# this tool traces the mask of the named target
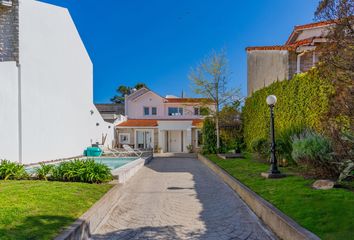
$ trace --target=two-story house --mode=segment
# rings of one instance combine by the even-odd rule
[[[118,139],[118,145],[128,144],[135,148],[144,149],[154,149],[163,152],[188,152],[188,146],[193,147],[194,152],[200,148],[202,140],[201,133],[201,129],[203,121],[203,117],[201,114],[201,108],[206,107],[213,109],[214,107],[213,102],[204,98],[180,98],[173,96],[162,97],[147,88],[142,88],[127,96],[125,100],[125,110],[126,118],[123,122],[118,123],[116,127]]]
[[[330,29],[336,22],[330,21],[323,21],[325,22],[310,23],[310,24],[295,26],[293,31],[284,45],[247,47],[248,84],[248,95],[249,95],[258,90],[271,84],[276,81],[281,81],[291,79],[295,74],[307,71],[313,67],[319,60],[319,54],[317,49],[318,45],[326,41],[326,37]]]

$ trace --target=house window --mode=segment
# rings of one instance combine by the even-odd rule
[[[150,115],[150,111],[149,107],[144,107],[144,114],[145,116]]]
[[[152,107],[151,110],[152,115],[157,115],[157,108],[156,107]]]
[[[119,133],[119,143],[122,144],[130,144],[130,134],[128,133]]]
[[[194,115],[200,115],[200,109],[197,107],[195,107],[194,110]]]
[[[171,107],[169,107],[168,110],[168,115],[171,116],[178,116],[183,115],[183,108]]]
[[[203,139],[202,134],[202,133],[201,129],[197,129],[196,132],[196,147],[198,148],[202,146]]]

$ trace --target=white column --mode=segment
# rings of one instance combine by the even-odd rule
[[[314,67],[316,63],[316,55],[314,50],[313,52],[312,65]]]
[[[301,71],[300,66],[301,66],[300,62],[301,64],[301,54],[298,54],[297,57],[297,69],[296,73],[300,73]]]
[[[158,130],[158,145],[162,152],[166,152],[165,145],[166,147],[165,140],[165,131],[161,130]]]
[[[191,128],[188,128],[186,132],[186,140],[185,147],[189,146],[187,145],[192,145],[192,133]]]

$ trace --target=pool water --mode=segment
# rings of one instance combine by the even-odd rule
[[[122,158],[112,157],[98,157],[100,158],[95,158],[95,161],[99,163],[101,163],[107,166],[112,170],[120,167],[137,159],[139,158],[135,157],[126,157]]]
[[[139,158],[135,157],[126,157],[122,158],[112,157],[97,157],[93,159],[95,160],[95,162],[101,163],[107,166],[112,170],[120,167],[137,159]],[[32,174],[36,172],[36,169],[40,166],[27,166],[29,167],[25,167],[26,172],[30,174]],[[61,163],[53,163],[53,165],[57,165]]]

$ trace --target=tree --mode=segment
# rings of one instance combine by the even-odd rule
[[[203,128],[202,128],[203,148],[202,147],[203,153],[209,154],[212,153],[217,153],[216,142],[217,141],[215,131],[216,133],[215,123],[212,118],[207,117],[204,121]]]
[[[220,130],[219,126],[220,118],[220,110],[223,106],[231,101],[235,101],[235,98],[239,98],[239,89],[234,89],[228,88],[228,84],[230,80],[230,74],[228,68],[228,61],[226,56],[226,52],[222,50],[221,52],[216,52],[214,51],[201,62],[198,66],[191,70],[189,77],[192,82],[195,93],[204,96],[204,97],[213,101],[215,105],[215,109],[212,113],[215,121],[216,133],[216,146],[218,150],[220,147]]]
[[[144,87],[147,88],[146,84],[144,83],[138,83],[133,87],[126,86],[124,85],[120,85],[116,90],[119,95],[116,95],[110,100],[114,103],[124,103],[125,97],[127,95],[131,94],[134,89],[138,90]]]
[[[340,155],[337,159],[344,159],[353,157],[351,149],[354,147],[352,143],[344,140],[343,135],[345,132],[353,134],[354,106],[354,90],[353,86],[354,80],[354,0],[321,0],[315,13],[316,20],[328,21],[333,22],[326,37],[326,41],[317,48],[320,54],[320,61],[317,67],[321,77],[333,83],[335,87],[335,93],[331,99],[330,110],[328,116],[328,124],[326,124],[327,135],[331,137],[334,143],[335,152]]]

